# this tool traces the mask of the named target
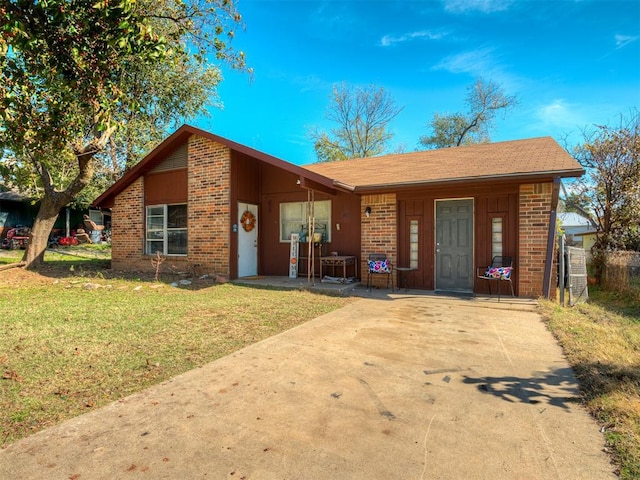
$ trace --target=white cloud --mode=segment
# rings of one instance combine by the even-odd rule
[[[496,70],[492,56],[493,51],[489,48],[483,48],[446,57],[432,68],[434,70],[445,70],[454,73],[469,73],[475,76],[493,76],[490,74]]]
[[[397,43],[400,43],[416,39],[438,40],[442,38],[447,35],[444,33],[435,33],[428,31],[425,30],[413,32],[398,36],[391,35],[387,35],[383,36],[380,42],[381,46],[387,47]]]
[[[573,130],[580,128],[588,123],[585,119],[584,115],[580,106],[572,105],[561,99],[554,99],[551,103],[537,107],[535,112],[535,116],[541,129],[545,131],[564,131]]]
[[[640,37],[636,36],[633,36],[616,34],[615,36],[616,46],[617,49],[622,48],[631,43],[635,41]]]
[[[507,10],[516,0],[442,0],[446,11],[453,13],[466,13],[474,11],[479,11],[483,13],[490,13]]]

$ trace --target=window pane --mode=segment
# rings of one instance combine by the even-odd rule
[[[498,256],[502,255],[503,251],[503,219],[500,217],[494,217],[491,221],[491,226],[492,234],[491,238],[492,246],[492,256]]]
[[[305,214],[303,210],[303,202],[296,202],[294,203],[285,203],[281,204],[281,221],[287,221],[305,223],[303,222]]]
[[[284,222],[282,225],[282,240],[289,240],[291,233],[300,233],[302,224],[298,222]]]
[[[163,216],[164,214],[164,206],[154,206],[152,207],[147,207],[147,215],[150,216]]]
[[[163,228],[163,217],[147,217],[147,228],[151,230],[162,230]]]
[[[319,219],[326,222],[330,217],[331,205],[331,201],[318,201],[314,203],[314,213],[317,220]]]
[[[187,230],[172,230],[168,232],[168,239],[167,254],[172,255],[187,255]]]
[[[146,246],[146,252],[144,252],[148,255],[155,255],[158,250],[162,255],[163,251],[163,241],[147,241]]]
[[[302,225],[304,226],[305,234],[309,234],[307,214],[307,208],[308,202],[288,202],[280,204],[280,240],[284,242],[290,240],[290,233],[299,233]],[[331,200],[320,201],[314,202],[315,232],[322,233],[324,241],[330,241],[331,229]]]
[[[164,239],[164,232],[161,230],[156,230],[152,231],[147,231],[147,240],[152,241],[163,241]]]
[[[324,201],[318,201],[314,202],[315,231],[322,234],[323,241],[326,242],[331,241],[331,200],[326,200]]]
[[[410,268],[418,268],[419,248],[419,225],[418,220],[411,220],[409,228],[410,233],[409,237]]]
[[[187,228],[187,205],[168,205],[167,224],[167,228]]]

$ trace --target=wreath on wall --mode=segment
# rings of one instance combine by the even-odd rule
[[[243,213],[240,219],[241,224],[243,229],[247,232],[251,232],[255,228],[255,224],[256,220],[255,215],[251,211],[247,210],[243,212]]]

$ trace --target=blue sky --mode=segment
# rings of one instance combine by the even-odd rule
[[[580,140],[580,130],[595,124],[616,124],[621,115],[640,107],[640,0],[442,0],[436,1],[238,0],[237,5],[247,28],[237,34],[232,46],[245,52],[249,64],[255,71],[253,79],[223,67],[224,79],[218,90],[223,109],[211,109],[212,116],[191,121],[196,126],[296,164],[310,164],[317,160],[307,132],[313,125],[325,130],[334,126],[324,118],[333,84],[343,82],[363,86],[373,84],[384,87],[403,110],[388,127],[394,135],[390,147],[403,146],[407,152],[417,149],[419,136],[429,133],[427,125],[435,113],[463,112],[467,88],[479,76],[500,84],[508,95],[517,95],[521,104],[504,119],[498,119],[492,132],[492,142],[550,135],[559,140],[568,134],[572,144]]]

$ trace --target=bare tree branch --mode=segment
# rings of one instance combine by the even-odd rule
[[[324,117],[338,125],[328,133],[315,128],[309,131],[309,136],[314,142],[314,147],[319,161],[331,161],[374,156],[383,153],[387,147],[387,143],[393,136],[387,129],[388,124],[402,111],[402,107],[397,107],[394,101],[383,88],[372,85],[368,87],[352,87],[344,84],[334,86],[331,98],[331,103]]]

